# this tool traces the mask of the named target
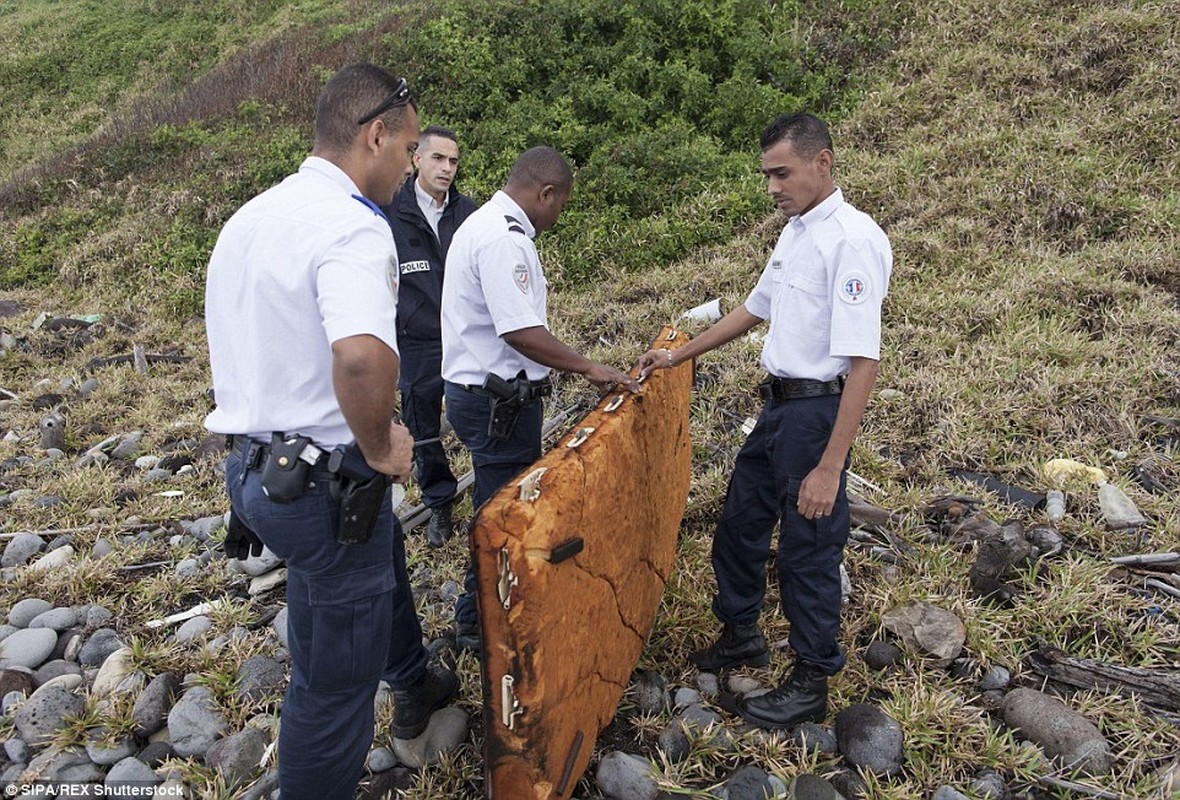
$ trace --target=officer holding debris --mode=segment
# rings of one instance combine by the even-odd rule
[[[573,173],[565,159],[552,147],[535,147],[524,152],[514,164],[504,187],[466,221],[456,234],[447,257],[442,304],[442,364],[448,421],[471,452],[475,475],[473,501],[476,508],[541,455],[542,398],[551,392],[549,375],[551,368],[580,374],[601,390],[620,384],[638,392],[638,384],[620,370],[590,360],[555,337],[547,328],[547,285],[533,239],[556,222],[572,191]],[[481,639],[475,600],[475,574],[469,562],[464,593],[456,602],[456,644],[462,649],[478,649]]]
[[[448,464],[445,449],[439,440],[443,399],[441,360],[440,307],[446,254],[457,228],[478,206],[454,187],[459,161],[459,148],[454,131],[431,125],[421,132],[418,148],[412,159],[417,172],[406,181],[391,205],[383,207],[392,228],[399,258],[400,282],[398,292],[398,341],[400,364],[401,417],[419,445],[414,450],[422,503],[432,510],[426,534],[428,545],[439,547],[452,537],[452,509],[458,483]]]
[[[432,711],[446,704],[458,691],[455,673],[428,662],[407,575],[403,534],[391,510],[389,482],[403,481],[410,471],[412,440],[406,428],[391,422],[396,400],[396,253],[389,226],[377,205],[389,202],[409,173],[410,155],[418,141],[418,115],[406,82],[371,64],[356,64],[340,70],[325,85],[317,102],[314,148],[297,173],[246,203],[224,226],[210,259],[206,290],[206,319],[216,407],[205,420],[208,429],[228,436],[226,483],[232,506],[225,554],[240,558],[261,554],[263,544],[286,561],[290,679],[282,709],[278,748],[280,789],[285,800],[353,800],[374,731],[374,695],[382,677],[395,691],[394,737],[413,738],[422,732]]]
[[[839,644],[842,556],[850,530],[849,506],[845,491],[849,452],[878,372],[881,305],[887,290],[893,261],[889,241],[876,222],[846,202],[832,178],[833,146],[826,124],[809,114],[788,114],[775,119],[761,135],[761,166],[771,197],[789,219],[759,280],[746,301],[677,351],[651,350],[640,357],[641,372],[674,366],[742,336],[764,320],[771,320],[760,360],[769,377],[758,387],[766,405],[739,453],[713,540],[712,559],[717,585],[712,608],[724,627],[717,642],[690,655],[701,670],[767,665],[771,657],[758,625],[766,587],[766,560],[775,523],[781,524],[776,563],[783,612],[789,621],[794,667],[789,679],[767,694],[739,701],[739,714],[762,728],[791,728],[804,721],[821,721],[827,713],[827,679],[842,669],[846,659]]]

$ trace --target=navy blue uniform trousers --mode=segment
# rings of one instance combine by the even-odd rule
[[[398,341],[400,360],[399,384],[402,420],[417,442],[439,437],[444,392],[441,374],[442,340],[400,337]],[[414,448],[418,479],[423,505],[434,508],[452,500],[457,490],[457,481],[449,466],[445,449],[440,441]]]
[[[489,397],[466,390],[457,384],[446,382],[445,391],[448,420],[461,440],[471,453],[475,478],[473,490],[473,505],[476,510],[506,484],[541,457],[543,403],[538,397],[523,407],[508,440],[496,440],[487,436],[491,413]],[[464,592],[456,602],[455,619],[457,624],[469,627],[479,622],[475,599],[477,586],[473,565],[469,560],[464,582]]]
[[[843,668],[846,658],[838,642],[841,606],[840,567],[850,528],[850,514],[846,491],[847,458],[842,473],[834,507],[830,516],[809,520],[799,514],[797,507],[801,482],[818,463],[827,445],[839,407],[840,395],[768,402],[737,457],[712,547],[712,560],[718,588],[712,604],[715,615],[724,623],[749,624],[758,622],[766,588],[766,564],[775,523],[780,523],[776,568],[783,613],[790,622],[789,643],[798,658],[813,664],[829,675]]]
[[[403,534],[387,496],[369,543],[344,545],[335,542],[340,507],[330,494],[327,474],[320,469],[306,493],[287,505],[274,502],[262,492],[260,471],[251,469],[242,474],[242,460],[232,453],[226,460],[226,482],[234,513],[278,556],[287,562],[288,644],[291,657],[291,674],[282,709],[279,742],[279,779],[283,800],[353,800],[374,731],[374,698],[379,680],[383,678],[395,689],[408,687],[423,674],[427,659],[406,568]]]

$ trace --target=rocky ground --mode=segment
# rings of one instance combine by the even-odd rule
[[[5,515],[0,562],[0,735],[5,743],[0,783],[17,787],[45,783],[103,786],[107,796],[131,796],[151,785],[156,797],[273,798],[276,793],[274,741],[286,675],[284,565],[269,552],[243,562],[224,559],[220,546],[224,523],[220,465],[224,443],[199,427],[207,404],[200,373],[174,354],[131,349],[86,361],[86,348],[106,336],[97,323],[24,314],[0,342],[13,355],[73,351],[74,377],[45,377],[45,368],[5,376],[0,492]],[[908,771],[933,740],[955,740],[976,766],[948,770],[928,795],[940,800],[974,797],[1128,796],[1108,788],[1126,761],[1127,735],[1087,689],[1137,694],[1148,721],[1136,723],[1145,739],[1175,743],[1180,682],[1174,670],[1131,670],[1067,658],[1047,647],[1039,651],[1041,668],[1012,662],[982,645],[982,614],[959,602],[893,597],[879,604],[872,587],[894,584],[926,546],[967,562],[964,593],[991,608],[1017,608],[1040,582],[1066,579],[1078,556],[1056,510],[1046,515],[1045,496],[966,475],[983,494],[1009,491],[1018,517],[996,522],[987,503],[972,495],[946,493],[902,514],[854,497],[856,528],[849,553],[850,668],[835,684],[829,721],[774,734],[749,728],[732,713],[737,699],[773,688],[775,672],[743,670],[723,676],[683,669],[684,654],[668,641],[680,601],[674,587],[646,655],[577,792],[577,797],[631,800],[665,796],[837,798],[872,797]],[[420,739],[400,742],[387,734],[391,695],[383,688],[375,698],[379,725],[360,796],[473,797],[481,795],[478,663],[450,646],[449,621],[462,564],[459,538],[439,552],[426,548],[421,526],[410,534],[412,580],[432,652],[458,667],[465,683],[458,704],[437,713]],[[1121,591],[1134,587],[1147,602],[1140,621],[1165,641],[1178,630],[1173,607],[1180,556],[1166,552],[1158,559],[1120,564],[1105,582]],[[1147,522],[1129,500],[1074,492],[1069,511],[1093,516],[1130,548],[1151,543]],[[1147,757],[1161,787],[1175,786],[1177,762],[1166,746]],[[703,579],[687,551],[681,574]],[[399,510],[409,523],[423,520],[409,501]],[[713,632],[707,625],[692,633],[697,646]],[[687,524],[714,512],[692,506]],[[915,698],[911,716],[900,714],[910,690]],[[1166,483],[1170,472],[1144,473]]]

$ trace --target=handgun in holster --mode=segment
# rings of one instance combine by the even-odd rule
[[[343,544],[363,544],[370,540],[391,482],[392,478],[371,468],[356,444],[338,445],[329,456],[328,471],[334,475],[340,506],[338,530],[336,540]]]
[[[490,372],[484,380],[483,388],[489,395],[490,413],[488,429],[489,438],[502,441],[510,439],[517,420],[523,408],[531,398],[531,388],[525,371],[521,370],[513,380],[507,381]]]

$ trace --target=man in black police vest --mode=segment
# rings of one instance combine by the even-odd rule
[[[402,366],[399,381],[403,421],[419,445],[415,447],[415,460],[423,504],[433,510],[426,534],[429,545],[440,548],[453,534],[451,514],[458,483],[448,464],[440,436],[443,390],[441,359],[440,307],[446,254],[456,229],[478,206],[453,186],[459,162],[459,149],[455,133],[439,126],[429,126],[421,132],[413,162],[417,172],[407,180],[391,204],[383,208],[393,231],[400,263],[397,334]]]

